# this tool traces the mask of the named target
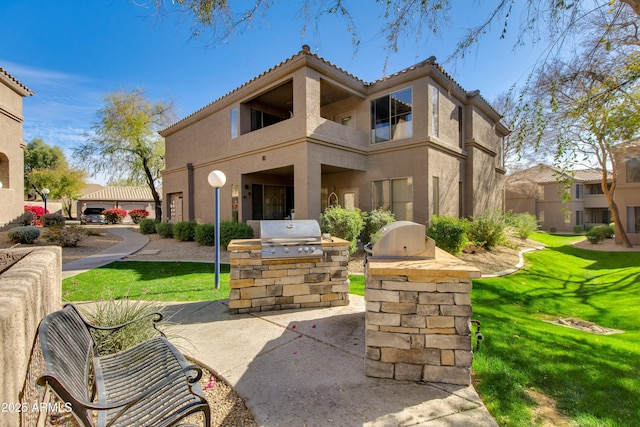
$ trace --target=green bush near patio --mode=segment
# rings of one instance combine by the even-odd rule
[[[175,239],[179,241],[194,241],[195,237],[195,231],[197,223],[189,221],[182,221],[176,223],[173,228],[173,234]]]
[[[173,230],[173,223],[165,222],[159,222],[155,224],[156,233],[160,236],[164,238],[172,238],[174,237]]]
[[[204,246],[215,246],[215,226],[211,224],[198,224],[195,229],[195,240],[199,245]]]
[[[141,234],[155,234],[156,232],[156,220],[148,218],[145,218],[140,221],[139,225]]]

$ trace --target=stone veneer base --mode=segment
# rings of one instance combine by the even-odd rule
[[[435,382],[469,386],[471,382],[470,368],[473,360],[470,323],[472,311],[470,299],[473,278],[480,277],[480,271],[437,248],[435,258],[427,260],[368,261],[365,272],[366,280],[365,299],[366,303],[365,330],[366,351],[365,370],[367,376],[400,380]]]
[[[324,254],[320,257],[303,258],[262,259],[260,239],[234,240],[227,246],[230,253],[230,291],[229,308],[232,313],[245,313],[263,311],[319,307],[343,306],[349,304],[348,254],[349,242],[342,239],[333,238],[332,241],[322,240]]]

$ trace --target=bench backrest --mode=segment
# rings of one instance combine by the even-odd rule
[[[39,337],[43,352],[43,356],[46,364],[46,371],[38,383],[48,383],[62,399],[85,401],[90,400],[88,383],[89,379],[92,353],[95,343],[93,338],[81,316],[73,306],[67,305],[61,310],[50,314],[43,320],[39,328]],[[66,390],[71,396],[64,396]],[[60,385],[64,389],[59,391]]]

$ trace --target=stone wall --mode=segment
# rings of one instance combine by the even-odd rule
[[[61,247],[40,247],[38,248],[21,248],[9,250],[0,250],[0,368],[2,374],[2,385],[0,389],[0,402],[7,403],[21,402],[23,389],[38,325],[42,318],[61,307]],[[0,413],[0,426],[20,426],[20,414],[16,412],[10,413]],[[23,402],[30,405],[37,402]]]
[[[321,257],[307,258],[262,259],[260,239],[233,240],[228,247],[230,254],[230,296],[229,307],[231,311],[236,313],[317,307],[342,306],[349,304],[349,281],[347,271],[349,242],[334,237],[332,241],[323,240],[322,245],[324,253]]]
[[[435,382],[469,386],[471,382],[470,368],[473,360],[470,323],[472,311],[470,299],[473,278],[480,277],[480,271],[437,248],[435,259],[425,260],[387,261],[369,261],[366,268],[366,287],[365,294],[366,308],[365,325],[366,349],[365,370],[367,376],[402,380]]]

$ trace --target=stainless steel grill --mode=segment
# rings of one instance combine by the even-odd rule
[[[262,258],[284,258],[317,257],[323,255],[320,228],[318,222],[314,220],[266,220],[260,222],[260,230],[262,253]]]
[[[427,238],[425,233],[426,229],[424,225],[408,221],[397,221],[384,226],[379,232],[379,239],[374,243],[369,243],[365,246],[365,250],[369,259],[426,259],[435,257],[435,246],[433,240]]]

